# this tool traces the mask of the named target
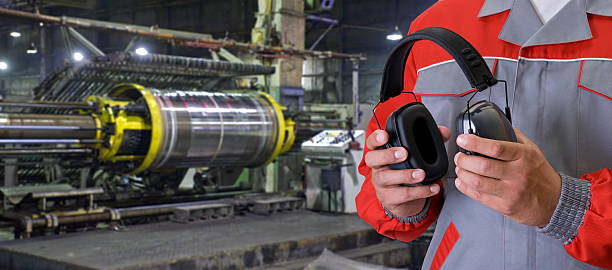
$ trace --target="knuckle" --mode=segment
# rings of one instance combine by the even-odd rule
[[[414,200],[416,199],[423,198],[427,196],[427,193],[425,192],[423,187],[408,187],[406,188],[405,189],[405,199],[408,201]]]
[[[384,190],[380,189],[376,189],[376,194],[377,198],[381,204],[387,207],[388,207],[392,206],[387,198],[389,197]]]
[[[473,199],[477,201],[480,201],[482,197],[482,195],[479,191],[471,190],[471,194]]]
[[[455,157],[455,162],[456,166],[460,168],[464,167],[463,165],[464,159],[464,155],[461,154],[463,153],[458,153]]]
[[[487,161],[483,160],[484,161],[480,161],[477,166],[480,172],[482,172],[486,173],[491,171],[492,167],[491,163]]]
[[[365,161],[367,166],[372,167],[374,165],[373,162],[373,157],[374,153],[372,152],[367,152],[365,155]]]
[[[471,179],[471,183],[473,187],[478,189],[482,188],[483,182],[482,184],[482,179],[481,179],[478,177],[474,177]]]
[[[372,177],[375,178],[377,184],[382,185],[384,185],[389,179],[389,175],[390,171],[378,171],[375,176],[376,177]]]
[[[500,143],[494,143],[491,148],[492,155],[496,156],[500,156],[504,154],[505,150],[502,144]]]
[[[461,178],[460,179],[464,177],[464,173],[463,169],[462,169],[458,167],[456,167],[456,174],[457,178]]]

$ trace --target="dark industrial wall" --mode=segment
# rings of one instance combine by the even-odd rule
[[[360,64],[360,102],[373,102],[378,92],[383,65],[387,54],[395,43],[386,39],[386,35],[397,25],[404,34],[408,31],[410,22],[419,14],[434,3],[434,0],[337,0],[333,1],[307,0],[305,13],[338,20],[340,24],[333,28],[316,47],[317,50],[330,50],[348,53],[365,53],[369,59]],[[257,12],[257,0],[208,0],[204,1],[184,0],[139,0],[88,1],[71,1],[77,4],[84,3],[80,7],[51,4],[41,7],[41,13],[58,16],[62,15],[149,26],[212,34],[216,38],[226,37],[241,41],[250,41],[250,31],[255,21],[254,13]],[[0,77],[25,78],[21,80],[13,80],[10,84],[20,84],[25,88],[29,87],[41,72],[40,52],[35,55],[26,55],[25,50],[33,42],[40,51],[40,27],[35,24],[0,18],[0,60],[5,59],[11,63],[11,68]],[[47,49],[44,55],[47,72],[60,64],[62,60],[70,56],[58,27],[44,27],[46,34],[45,40]],[[105,52],[110,52],[124,49],[131,39],[130,35],[78,30]],[[135,40],[137,45],[145,46],[153,53],[167,53],[184,55],[209,57],[208,49],[176,48],[164,42],[148,39]],[[306,48],[309,48],[327,27],[325,23],[307,20],[306,25]],[[343,63],[343,84],[342,91],[351,91],[350,75],[351,67],[350,63]],[[24,35],[17,39],[7,36],[12,30],[19,30]],[[321,9],[321,2],[333,2],[331,9]],[[351,95],[341,95],[344,103],[350,103]],[[363,30],[360,26],[374,27],[379,30]],[[23,3],[27,1],[4,1],[8,3]],[[23,4],[19,8],[26,10],[31,8]]]
[[[386,35],[390,33],[396,25],[403,34],[407,34],[411,21],[421,13],[436,2],[435,0],[385,0],[381,1],[369,0],[351,0],[349,1],[334,1],[334,8],[328,11],[322,10],[314,10],[309,12],[321,16],[326,16],[338,19],[341,23],[340,27],[334,28],[316,48],[320,50],[326,50],[341,51],[347,53],[365,53],[368,60],[360,64],[360,103],[374,103],[378,95],[383,67],[387,56],[396,41],[387,40]],[[314,42],[325,29],[326,24],[309,21],[307,25],[307,47]],[[351,91],[351,65],[346,63],[343,66],[343,91]],[[357,26],[366,26],[388,30],[386,31],[366,30]]]

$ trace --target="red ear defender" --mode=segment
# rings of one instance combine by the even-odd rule
[[[409,153],[407,160],[391,165],[391,169],[414,169],[419,168],[425,170],[426,178],[419,185],[428,185],[443,177],[448,172],[448,159],[442,136],[433,117],[424,105],[419,102],[412,102],[401,107],[395,111],[388,117],[385,128],[389,136],[389,141],[385,147],[404,147]],[[400,41],[392,51],[386,62],[383,75],[379,104],[402,93],[405,63],[414,43],[421,40],[427,40],[432,41],[447,51],[455,60],[465,75],[472,87],[476,88],[478,93],[499,82],[492,74],[483,58],[473,46],[459,35],[447,29],[438,27],[423,29],[412,34]],[[474,112],[467,112],[468,117],[476,117]],[[374,117],[379,127],[382,128],[375,113]],[[416,101],[416,95],[412,92],[406,92],[413,94]]]

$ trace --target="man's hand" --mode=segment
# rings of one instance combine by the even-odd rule
[[[371,180],[376,192],[377,197],[381,204],[395,215],[402,217],[412,216],[418,214],[423,208],[427,197],[431,197],[440,191],[440,186],[436,183],[426,186],[420,186],[410,187],[402,186],[402,184],[411,184],[418,183],[424,180],[425,176],[425,172],[421,169],[391,170],[390,165],[406,160],[409,154],[405,148],[401,147],[395,147],[387,149],[383,147],[388,141],[388,134],[383,130],[376,130],[367,138],[366,145],[370,151],[365,155],[365,163],[372,169]],[[445,142],[450,138],[450,132],[448,128],[444,127],[438,127]]]
[[[478,202],[524,225],[545,227],[549,222],[560,199],[561,185],[561,180],[559,175],[551,166],[539,148],[515,127],[518,143],[486,139],[473,135],[460,135],[457,139],[457,144],[464,149],[498,159],[498,160],[460,153],[455,156],[456,171],[457,177],[455,184],[458,190]]]

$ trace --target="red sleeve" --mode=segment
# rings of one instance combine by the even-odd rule
[[[579,178],[590,181],[591,185],[590,189],[591,193],[590,206],[585,215],[583,224],[579,227],[577,235],[572,242],[565,246],[566,251],[572,256],[577,259],[595,266],[607,268],[612,267],[612,171],[606,168],[593,173],[586,174]]]
[[[430,206],[426,218],[419,223],[407,224],[401,222],[396,219],[387,216],[377,198],[375,189],[371,181],[371,169],[365,163],[363,157],[359,166],[359,172],[366,178],[359,193],[356,198],[356,205],[359,216],[373,227],[379,233],[392,238],[407,242],[415,239],[425,232],[430,225],[436,220],[441,210],[443,202],[442,196],[442,192],[431,198]],[[393,98],[378,106],[375,112],[381,127],[385,126],[388,116],[395,110],[403,105],[415,101],[411,94],[402,94]],[[416,81],[417,76],[415,60],[412,54],[408,58],[406,65],[404,77],[404,89],[412,90]],[[366,138],[379,127],[374,118],[372,118],[369,123],[366,132]],[[367,148],[364,149],[364,156],[368,152]]]

